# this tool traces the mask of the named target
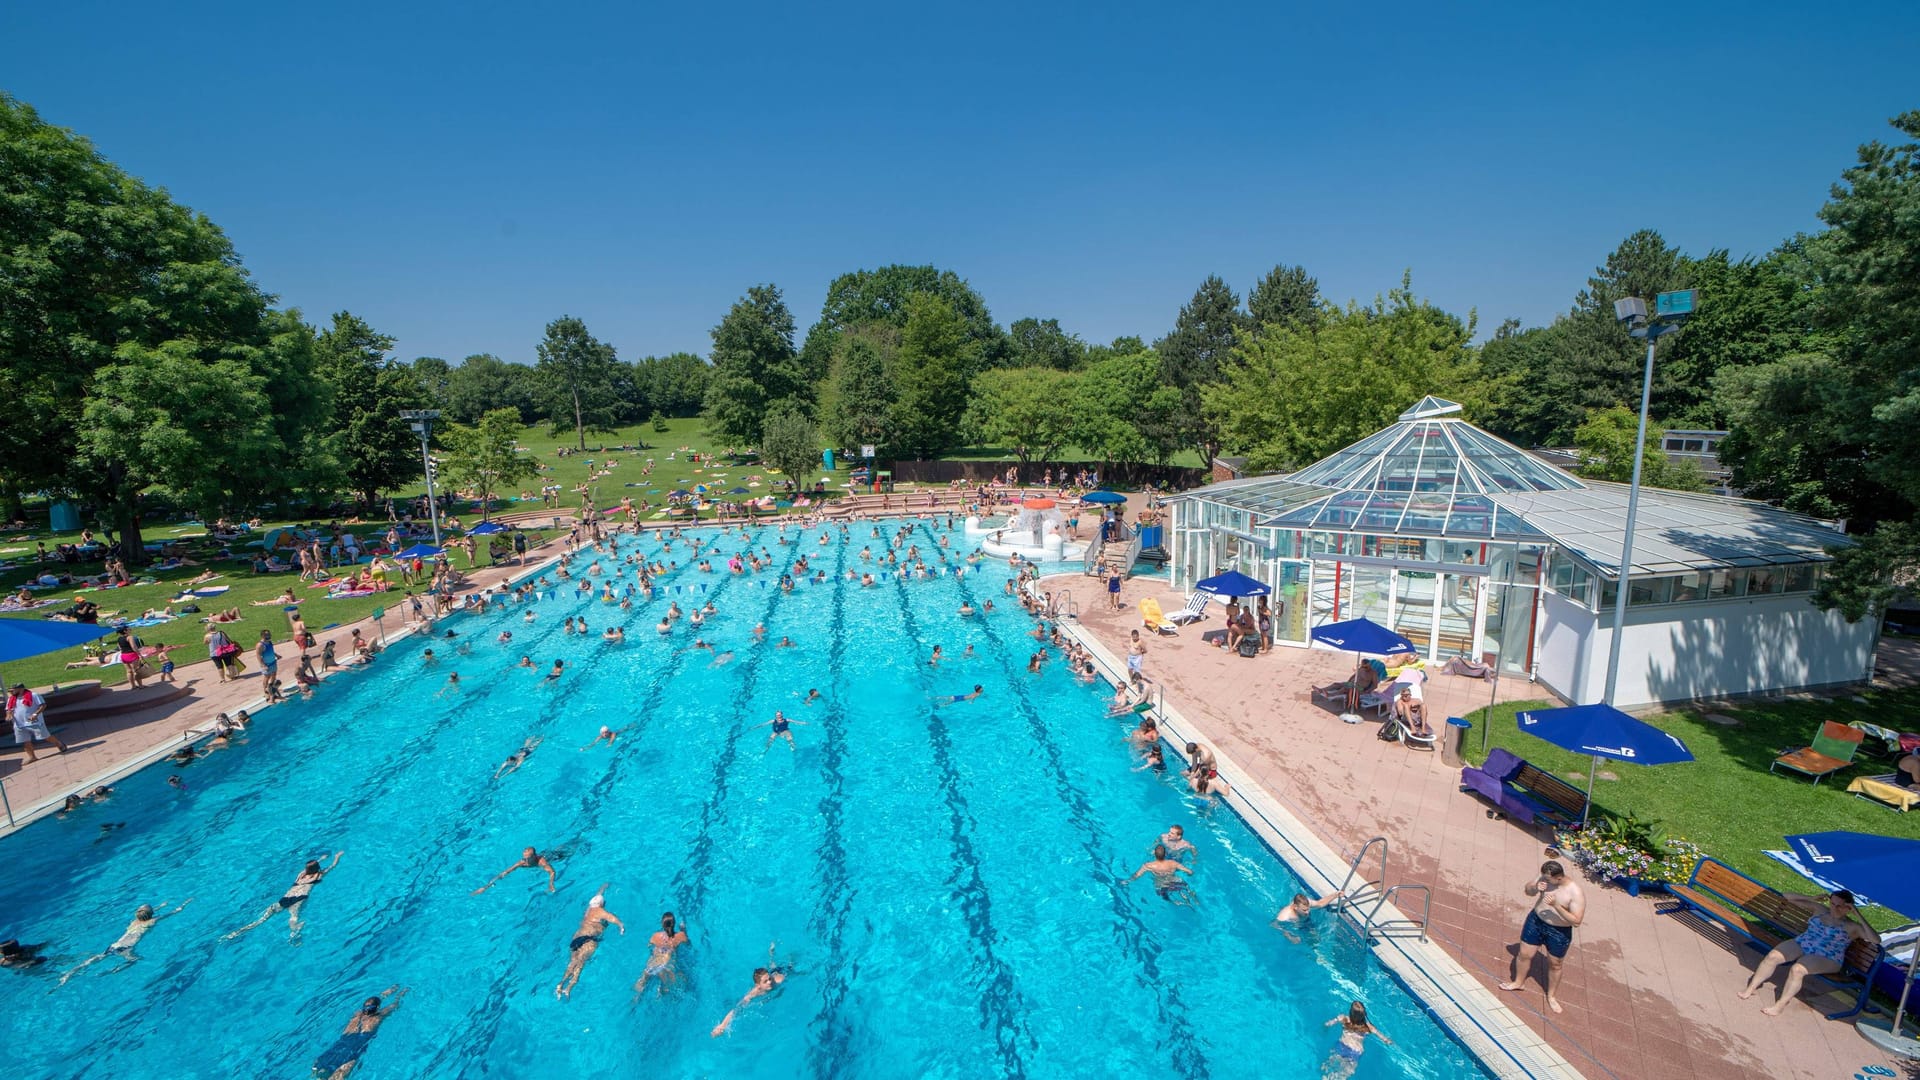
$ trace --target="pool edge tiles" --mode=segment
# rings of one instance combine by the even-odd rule
[[[1502,1080],[1582,1080],[1583,1075],[1439,946],[1429,941],[1384,937],[1371,945],[1371,952],[1451,1037],[1469,1051],[1481,1066]],[[1337,887],[1349,864],[1210,738],[1206,738],[1233,792],[1224,803],[1300,880],[1319,882],[1321,892]],[[1069,614],[1055,625],[1093,654],[1108,684],[1117,686],[1125,665]],[[1200,742],[1204,731],[1163,698],[1157,708],[1166,739],[1184,759],[1183,746],[1190,736]],[[1404,919],[1406,915],[1389,902],[1377,911],[1382,921]]]

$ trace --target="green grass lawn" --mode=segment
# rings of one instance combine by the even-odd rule
[[[1595,781],[1594,812],[1653,819],[1672,836],[1698,843],[1708,854],[1774,888],[1805,893],[1811,886],[1797,874],[1762,854],[1763,849],[1784,849],[1786,834],[1844,830],[1920,839],[1920,813],[1902,814],[1845,792],[1853,777],[1893,771],[1891,761],[1862,754],[1853,766],[1814,785],[1808,778],[1789,772],[1769,773],[1771,763],[1781,751],[1807,745],[1822,721],[1863,721],[1893,728],[1912,728],[1911,718],[1920,714],[1920,688],[1861,692],[1859,702],[1846,695],[1827,702],[1804,700],[1758,701],[1734,707],[1677,710],[1644,719],[1679,736],[1697,758],[1694,762],[1663,766],[1641,766],[1601,760],[1600,771],[1619,777]],[[1500,746],[1584,789],[1590,760],[1518,731],[1515,713],[1553,705],[1542,701],[1502,704],[1493,709],[1488,747]],[[1469,716],[1476,727],[1466,736],[1466,758],[1476,764],[1484,760],[1479,741],[1487,710]],[[1738,721],[1730,726],[1703,719],[1708,712]]]

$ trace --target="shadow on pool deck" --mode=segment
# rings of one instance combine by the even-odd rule
[[[1145,672],[1162,683],[1172,704],[1337,850],[1351,855],[1373,835],[1387,836],[1394,852],[1388,882],[1424,882],[1433,886],[1433,938],[1490,989],[1507,979],[1527,901],[1520,889],[1536,876],[1549,838],[1505,820],[1489,820],[1485,802],[1458,790],[1458,772],[1432,754],[1377,740],[1377,724],[1347,725],[1309,700],[1310,687],[1344,679],[1353,668],[1347,653],[1280,647],[1250,660],[1201,643],[1201,631],[1221,625],[1218,614],[1204,625],[1148,640]],[[1827,1022],[1833,996],[1792,1006],[1778,1019],[1760,1013],[1768,992],[1744,1002],[1735,998],[1759,956],[1672,916],[1656,913],[1656,899],[1586,883],[1589,911],[1566,963],[1559,1016],[1545,1013],[1542,962],[1521,992],[1502,995],[1524,1020],[1583,1073],[1637,1080],[1767,1076],[1826,1080],[1853,1075],[1868,1064],[1894,1065],[1844,1022]],[[1070,588],[1080,603],[1080,623],[1116,654],[1124,654],[1129,631],[1140,625],[1136,604],[1152,595],[1170,612],[1185,604],[1163,581],[1126,581],[1119,612],[1108,611],[1098,582],[1079,577],[1044,581],[1043,588]],[[1493,688],[1484,681],[1438,675],[1426,687],[1427,708],[1436,721],[1486,706]],[[1501,701],[1550,697],[1523,678],[1504,678],[1498,686]]]

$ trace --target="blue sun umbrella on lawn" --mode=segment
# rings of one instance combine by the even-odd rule
[[[407,559],[419,558],[424,560],[438,557],[444,554],[444,549],[428,544],[419,544],[396,553],[395,557]]]
[[[485,521],[468,530],[468,535],[489,535],[508,531],[508,527],[493,521]]]
[[[24,659],[95,640],[113,631],[110,626],[73,622],[58,622],[39,619],[0,618],[0,662]]]
[[[748,488],[742,487],[736,487],[728,490],[726,493],[735,495],[748,494],[750,493]]]
[[[1920,910],[1920,875],[1914,872],[1920,865],[1920,840],[1843,831],[1787,836],[1787,840],[1807,874],[1809,870],[1832,882],[1883,907],[1911,917]],[[1910,966],[1892,1022],[1885,1030],[1873,1024],[1855,1023],[1862,1036],[1887,1052],[1909,1058],[1920,1057],[1920,1042],[1900,1034],[1914,973]]]
[[[1581,823],[1584,827],[1591,808],[1591,796],[1597,762],[1601,757],[1643,765],[1659,765],[1694,761],[1694,755],[1676,735],[1639,720],[1608,704],[1594,704],[1520,712],[1516,718],[1520,730],[1560,747],[1591,758],[1587,800]]]

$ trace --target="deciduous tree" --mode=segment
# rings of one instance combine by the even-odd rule
[[[332,444],[348,486],[363,507],[373,506],[385,491],[422,477],[417,438],[399,412],[427,407],[429,402],[410,366],[394,363],[388,356],[394,339],[377,331],[356,315],[344,311],[334,314],[329,327],[318,334],[315,345],[316,373],[329,387],[334,405]]]
[[[1624,483],[1631,482],[1633,470],[1633,452],[1638,426],[1638,414],[1621,405],[1607,409],[1593,411],[1575,433],[1574,444],[1581,456],[1579,474],[1589,478]],[[1693,462],[1673,462],[1661,449],[1665,430],[1657,424],[1649,423],[1642,458],[1642,482],[1645,486],[1684,491],[1705,491],[1705,477]]]
[[[538,347],[536,368],[552,428],[555,433],[571,428],[576,432],[577,448],[584,450],[586,432],[613,433],[619,421],[622,404],[616,376],[618,365],[615,348],[594,338],[580,318],[564,316],[549,323]]]
[[[813,391],[794,346],[794,321],[777,287],[769,284],[752,286],[713,330],[712,366],[707,389],[705,415],[712,432],[720,437],[751,445],[760,444],[764,423],[775,407],[787,402],[805,413],[812,407]]]
[[[804,482],[813,469],[820,467],[821,447],[815,426],[795,401],[787,400],[776,405],[765,421],[759,447],[761,459],[790,478],[797,484]]]
[[[487,517],[494,495],[538,474],[537,463],[531,454],[516,450],[522,426],[518,411],[509,407],[489,411],[474,425],[454,424],[444,430],[442,468],[447,479],[459,488],[475,492],[481,504],[483,520]]]
[[[973,378],[968,420],[985,442],[1010,448],[1025,466],[1034,461],[1052,461],[1075,431],[1081,406],[1079,395],[1080,379],[1076,374],[1040,367],[1022,367],[984,370]]]
[[[980,347],[969,335],[967,322],[943,299],[927,292],[909,296],[894,379],[898,394],[892,415],[899,447],[921,458],[935,458],[958,445],[962,419],[966,413],[968,384],[980,364]]]

